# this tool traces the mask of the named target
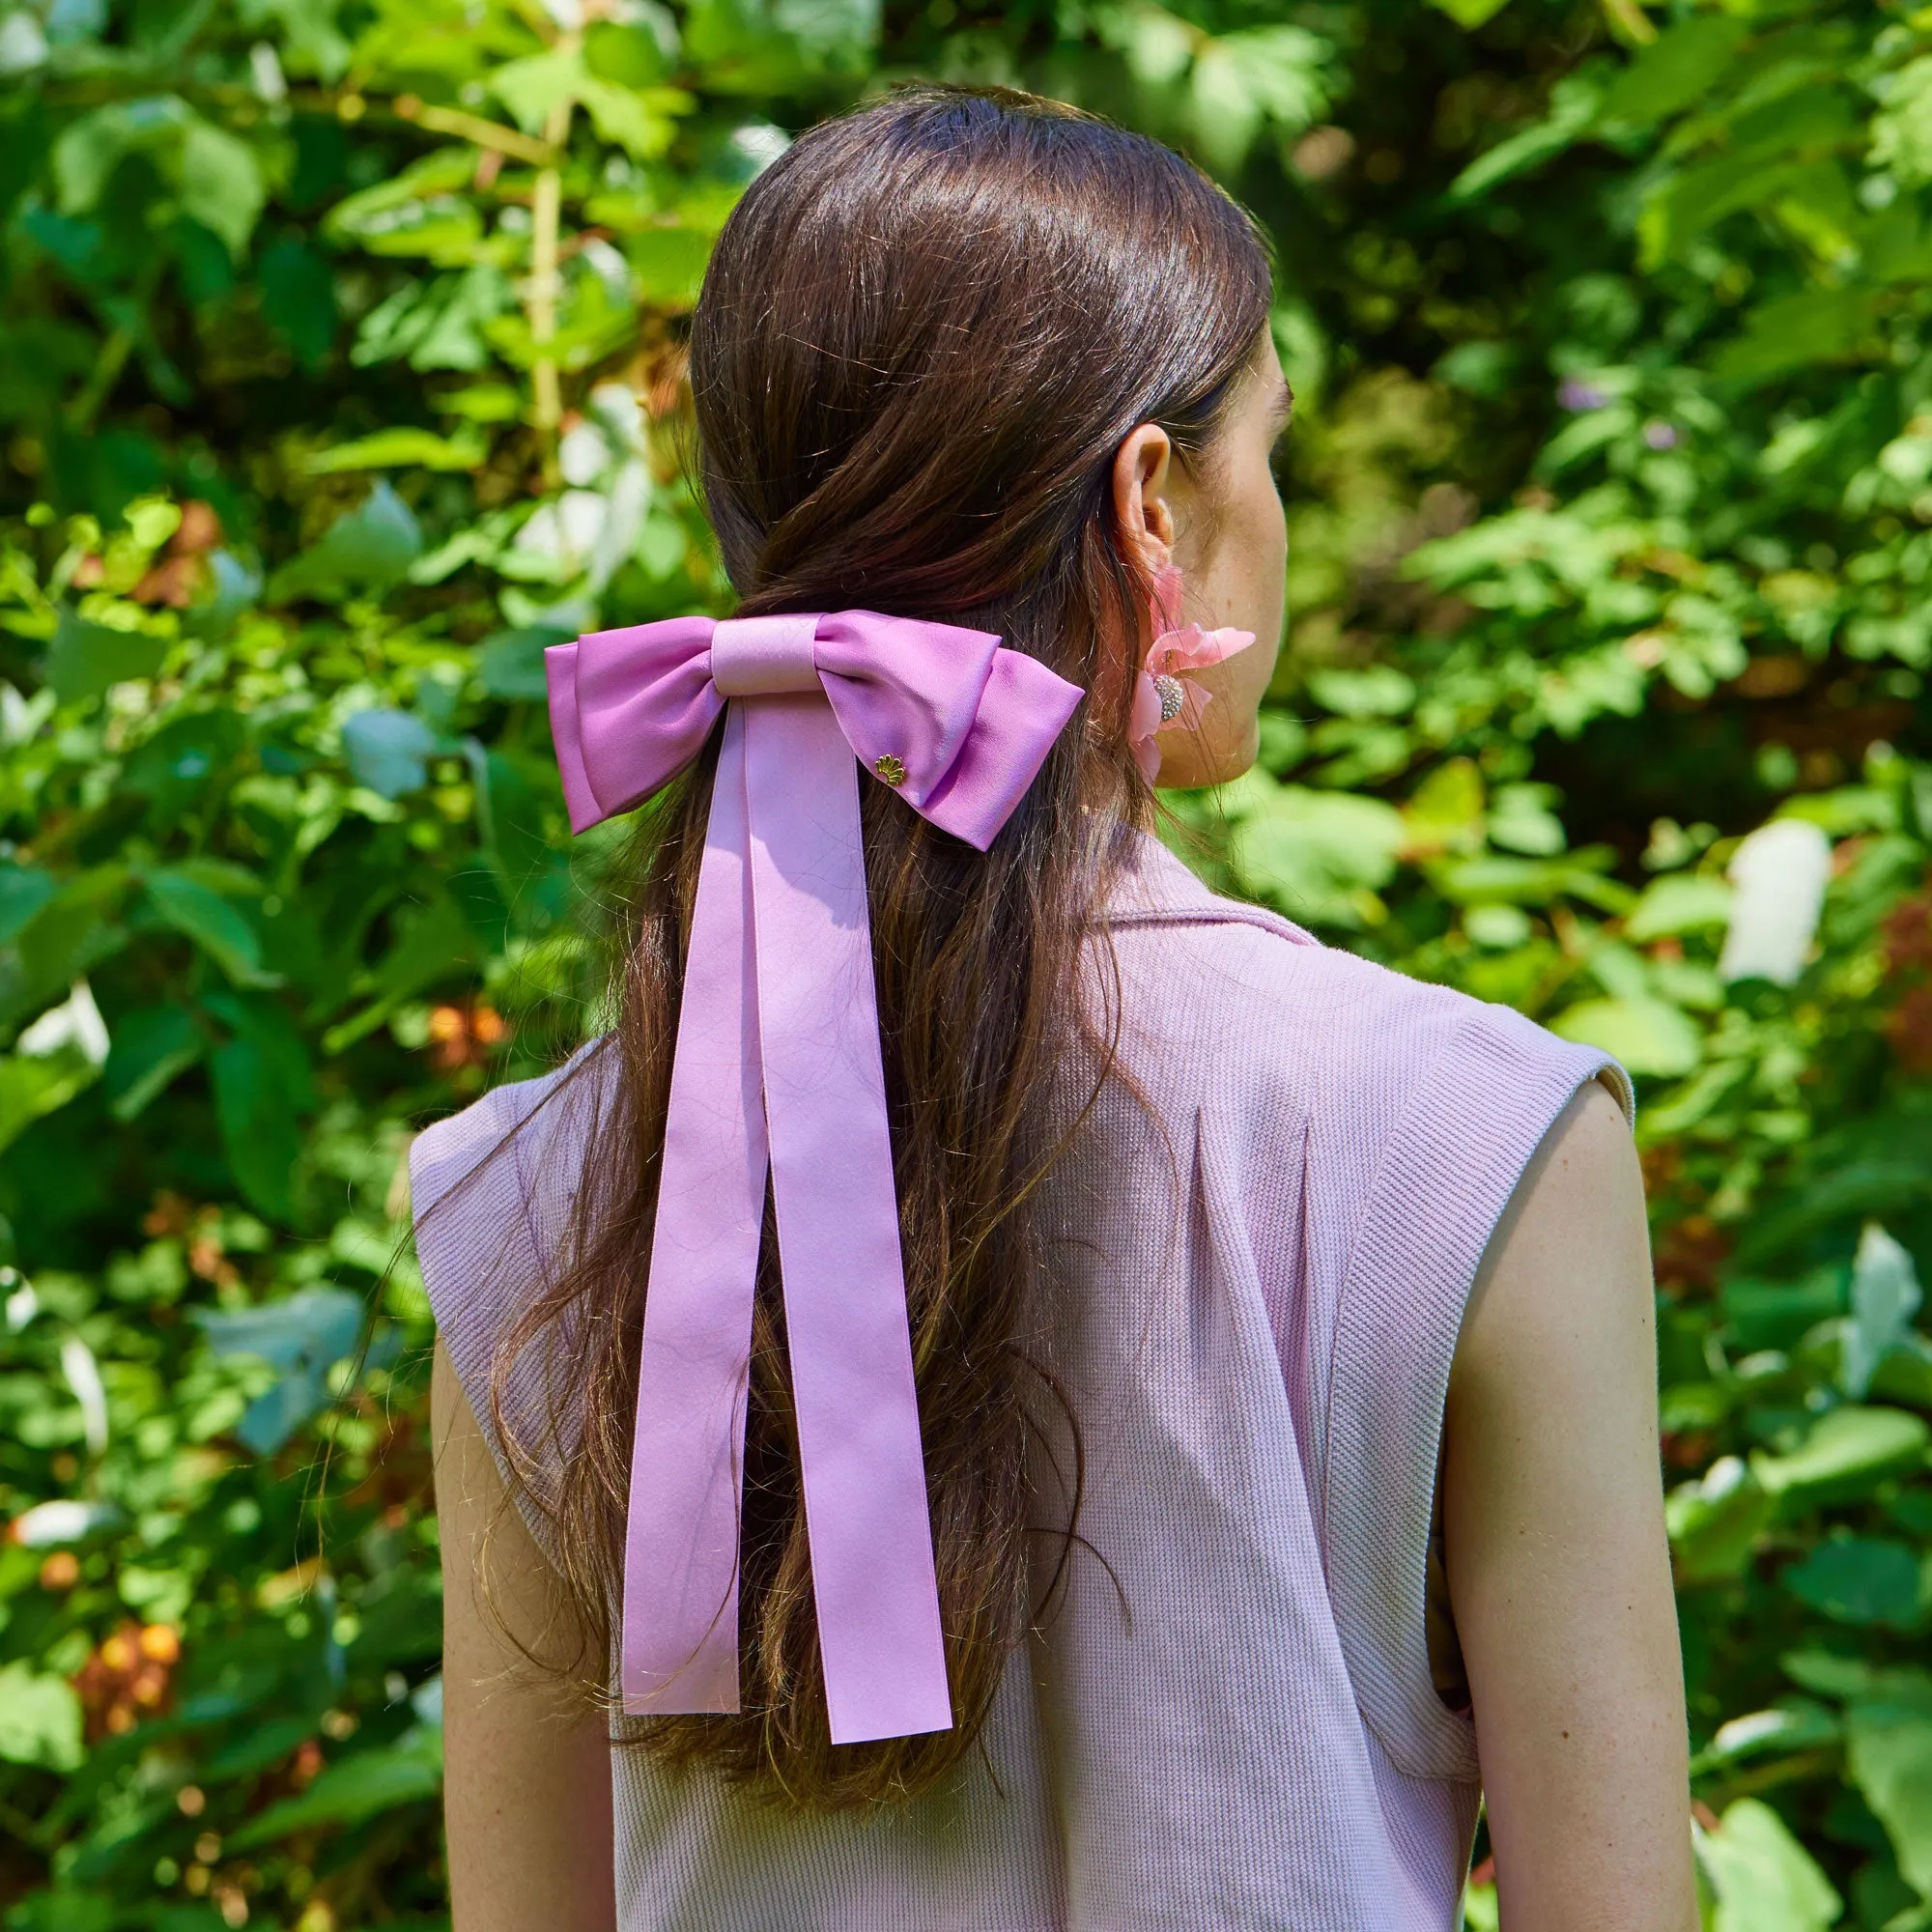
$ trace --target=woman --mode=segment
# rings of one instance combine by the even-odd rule
[[[614,1926],[716,1932],[1208,1927],[1387,1932],[1454,1926],[1482,1792],[1509,1932],[1685,1932],[1693,1924],[1681,1682],[1659,1485],[1646,1233],[1621,1070],[1511,1014],[1325,950],[1274,915],[1212,896],[1148,837],[1152,786],[1222,782],[1249,766],[1282,620],[1285,532],[1268,459],[1291,404],[1269,335],[1269,268],[1251,224],[1215,186],[1156,144],[1031,98],[913,89],[811,130],[753,183],[721,237],[693,327],[692,365],[705,488],[740,611],[597,635],[552,654],[552,715],[574,824],[654,800],[628,866],[616,1030],[551,1077],[503,1089],[420,1138],[413,1163],[419,1251],[442,1335],[433,1391],[445,1584],[447,1821],[457,1932]]]

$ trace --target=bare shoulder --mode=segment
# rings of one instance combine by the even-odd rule
[[[1470,1294],[1455,1362],[1454,1378],[1466,1385],[1492,1369],[1512,1378],[1525,1366],[1560,1371],[1563,1357],[1618,1329],[1642,1352],[1649,1350],[1652,1298],[1642,1178],[1634,1140],[1621,1104],[1600,1079],[1583,1084],[1546,1135],[1497,1225]]]

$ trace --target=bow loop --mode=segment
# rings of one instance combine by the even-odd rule
[[[729,697],[760,697],[809,690],[802,664],[808,648],[822,691],[859,762],[942,829],[984,850],[1015,807],[1083,694],[1033,658],[999,647],[997,636],[954,626],[858,611],[726,620],[688,617],[586,636],[545,652],[552,722],[571,824],[578,834],[642,802],[696,758]]]
[[[866,611],[714,621],[696,616],[584,637],[545,653],[553,728],[572,827],[579,832],[645,799],[695,759],[724,714],[672,1061],[642,1338],[625,1557],[620,1679],[624,1709],[635,1714],[737,1710],[737,1536],[752,1318],[767,1176],[774,1192],[812,1582],[833,1742],[847,1743],[949,1728],[952,1717],[924,1482],[873,978],[855,757],[936,826],[984,849],[1018,803],[1083,694],[992,635]]]

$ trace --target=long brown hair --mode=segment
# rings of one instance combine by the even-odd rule
[[[934,830],[883,786],[865,786],[864,830],[896,1184],[934,1541],[956,1726],[947,1733],[833,1747],[821,1686],[774,1236],[768,1213],[752,1350],[740,1572],[741,1716],[660,1718],[639,1727],[639,1746],[821,1809],[917,1795],[942,1777],[977,1740],[1010,1654],[1035,1615],[1026,1462],[1030,1398],[1042,1382],[1022,1343],[1027,1299],[1049,1287],[1032,1197],[1063,1140],[1046,1127],[1043,1096],[1083,1030],[1068,995],[1120,828],[1150,809],[1124,743],[1135,640],[1144,639],[1149,586],[1119,543],[1109,483],[1114,453],[1135,425],[1152,420],[1197,464],[1259,348],[1271,298],[1268,261],[1252,223],[1228,197],[1173,152],[1099,120],[1029,96],[917,86],[810,129],[753,183],[722,233],[693,322],[691,366],[703,490],[742,615],[862,607],[995,631],[1090,693],[1022,804],[984,855]],[[619,1584],[639,1343],[689,911],[716,747],[648,811],[621,869],[614,1094],[551,1276],[497,1348],[495,1423],[602,1668]],[[540,1333],[560,1356],[569,1466],[561,1474],[519,1430],[502,1394],[511,1363]]]

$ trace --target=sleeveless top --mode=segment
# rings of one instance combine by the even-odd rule
[[[982,1740],[946,1788],[910,1805],[857,1817],[788,1814],[698,1770],[671,1771],[639,1752],[612,1748],[617,1920],[626,1932],[1443,1932],[1457,1926],[1480,1794],[1473,1722],[1436,1693],[1428,1637],[1432,1515],[1448,1375],[1465,1300],[1497,1220],[1539,1143],[1581,1085],[1601,1075],[1631,1110],[1629,1079],[1599,1051],[1561,1040],[1520,1015],[1326,948],[1272,913],[1215,896],[1151,838],[1106,912],[1125,1081],[1111,1084],[1050,1179],[1041,1210],[1055,1249],[1054,1289],[1029,1343],[1051,1358],[1078,1416],[1087,1484],[1058,1608],[1013,1656]],[[558,1091],[559,1074],[502,1088],[420,1135],[412,1157],[416,1208],[420,1263],[446,1349],[488,1435],[493,1341],[541,1272],[607,1104],[595,1066]],[[545,1376],[526,1349],[504,1379],[512,1414],[538,1413]],[[1038,1482],[1068,1459],[1048,1425]],[[613,1742],[644,1722],[614,1716]]]

